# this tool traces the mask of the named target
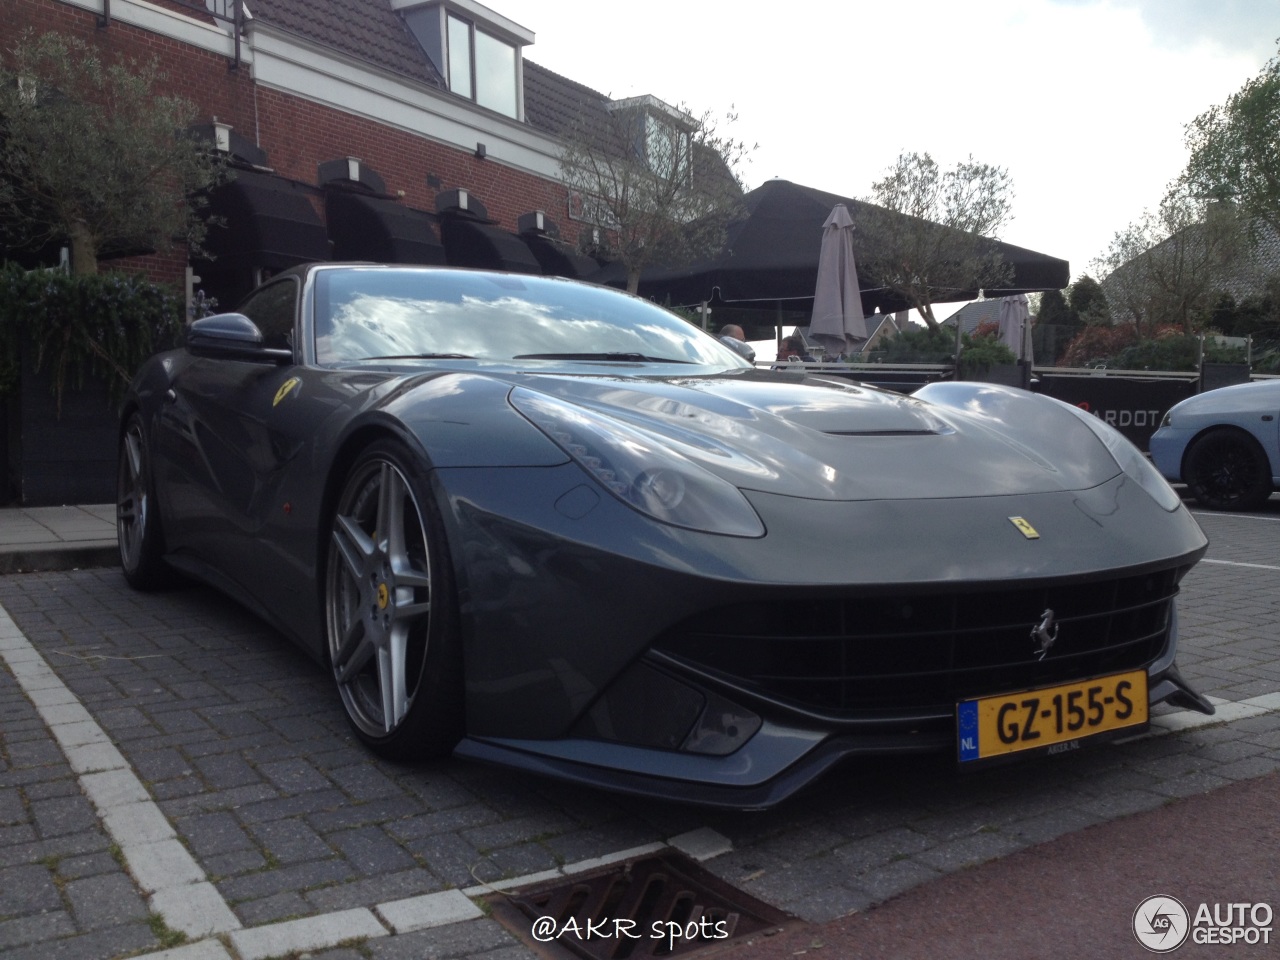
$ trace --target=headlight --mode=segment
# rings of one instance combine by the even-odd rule
[[[1138,483],[1161,507],[1171,512],[1177,509],[1181,504],[1179,496],[1136,446],[1117,430],[1097,417],[1071,405],[1066,405],[1075,415],[1085,422],[1104,444],[1123,472]]]
[[[613,495],[631,507],[661,522],[698,531],[741,537],[760,537],[765,531],[762,522],[738,488],[668,447],[660,437],[588,409],[517,386],[510,395],[511,404]]]

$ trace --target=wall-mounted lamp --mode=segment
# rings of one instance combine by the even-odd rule
[[[215,149],[220,152],[229,153],[231,148],[230,145],[230,136],[232,127],[225,123],[219,122],[215,116],[213,124],[215,145]]]
[[[482,160],[486,158],[487,154],[487,150],[485,144],[481,142],[476,143],[475,155],[477,158]]]
[[[354,182],[360,182],[360,162],[359,158],[347,157],[347,163],[348,179]]]

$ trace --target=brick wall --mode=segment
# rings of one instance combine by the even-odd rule
[[[275,90],[257,87],[246,67],[231,71],[227,59],[113,20],[107,28],[98,27],[98,14],[54,0],[6,0],[5,31],[16,37],[22,29],[54,30],[79,37],[99,49],[105,60],[121,56],[145,60],[156,58],[167,75],[166,88],[198,104],[200,123],[210,123],[215,116],[267,151],[269,164],[282,176],[315,185],[320,162],[354,155],[383,178],[389,193],[404,191],[403,203],[420,210],[435,211],[435,193],[461,187],[484,203],[491,217],[513,230],[520,214],[541,208],[566,229],[565,188],[560,184],[429,140]],[[179,252],[114,262],[120,268],[145,270],[157,280],[181,282],[185,257]],[[428,186],[428,176],[440,182],[440,187]],[[317,196],[316,210],[323,218],[323,207]]]

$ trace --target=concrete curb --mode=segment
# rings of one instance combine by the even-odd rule
[[[112,539],[66,543],[25,545],[0,551],[0,574],[61,571],[120,565],[116,540]]]

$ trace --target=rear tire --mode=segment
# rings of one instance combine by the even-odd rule
[[[137,590],[153,590],[172,584],[177,576],[164,560],[165,548],[155,496],[148,441],[141,417],[135,412],[129,418],[122,434],[118,457],[117,508],[117,541],[122,570],[127,582]]]
[[[1255,510],[1269,498],[1273,489],[1270,464],[1264,450],[1252,436],[1239,430],[1217,429],[1200,436],[1191,444],[1185,455],[1183,477],[1192,495],[1202,506],[1217,510]]]
[[[333,518],[324,585],[324,606],[328,658],[347,717],[359,739],[376,752],[391,759],[406,760],[449,754],[462,735],[462,675],[456,602],[443,524],[413,455],[399,442],[384,439],[366,448],[349,471]]]

